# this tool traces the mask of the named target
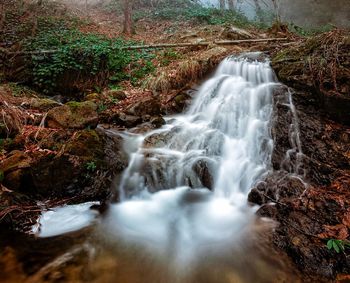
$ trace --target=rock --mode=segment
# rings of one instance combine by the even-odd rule
[[[45,98],[44,99],[36,98],[32,98],[30,102],[30,108],[45,112],[50,110],[51,109],[56,107],[61,106],[61,104],[54,100]]]
[[[0,170],[3,174],[3,182],[5,186],[13,190],[19,190],[23,186],[28,174],[32,163],[32,159],[29,155],[17,150],[13,150],[15,151],[10,152],[9,157],[3,160],[0,164]]]
[[[120,113],[118,116],[118,124],[119,124],[127,128],[130,128],[135,127],[141,123],[142,123],[142,118],[138,116],[130,115],[124,113]]]
[[[100,100],[100,95],[97,93],[92,93],[85,96],[85,101],[91,101],[96,103],[97,102]]]
[[[103,157],[104,153],[104,146],[102,140],[95,130],[84,130],[77,132],[74,136],[74,138],[70,139],[66,145],[65,149],[65,153],[72,155],[78,156],[84,159],[86,162],[94,160],[99,160]]]
[[[48,113],[47,119],[47,123],[48,127],[55,128],[63,128],[82,129],[88,127],[95,128],[98,122],[97,107],[95,103],[88,101],[84,102],[69,102],[62,106],[51,109]]]
[[[214,182],[214,178],[213,178],[215,170],[217,164],[216,164],[211,160],[207,159],[209,160],[202,159],[197,162],[193,165],[193,170],[197,175],[201,182],[203,186],[211,190],[213,189]]]
[[[121,101],[127,98],[126,92],[121,90],[111,90],[107,92],[107,95],[113,98],[119,100],[117,101]]]
[[[157,97],[151,96],[153,97],[148,97],[144,99],[129,107],[126,112],[127,114],[135,116],[142,117],[146,115],[155,116],[159,116],[161,113],[161,107],[159,97]]]
[[[220,36],[222,36],[227,39],[232,40],[247,39],[251,39],[255,37],[251,34],[251,33],[246,30],[238,28],[238,27],[231,26],[226,28],[225,29]]]
[[[150,122],[154,127],[155,128],[159,128],[166,124],[165,120],[161,117],[160,116],[156,117],[152,117],[150,120]]]
[[[281,50],[272,57],[272,65],[280,81],[303,92],[310,91],[314,99],[317,106],[322,108],[328,116],[338,122],[350,125],[350,71],[350,61],[346,58],[349,58],[350,42],[345,38],[349,38],[349,32],[341,30],[334,30],[315,37],[312,37],[293,46]]]
[[[297,174],[285,162],[287,152],[292,146],[289,137],[289,131],[293,118],[286,95],[287,88],[282,86],[274,89],[274,102],[272,133],[274,141],[274,149],[272,157],[273,170],[253,188],[249,195],[248,201],[262,205],[257,214],[264,217],[269,217],[276,220],[279,224],[274,231],[273,240],[276,245],[286,251],[301,269],[308,274],[317,274],[323,276],[329,283],[335,278],[337,273],[350,273],[350,261],[340,257],[333,251],[327,251],[325,239],[335,238],[344,239],[349,237],[350,193],[350,174],[349,127],[324,118],[323,110],[321,111],[312,91],[294,91],[292,97],[296,115],[303,154]],[[295,163],[295,156],[291,156],[291,161]]]

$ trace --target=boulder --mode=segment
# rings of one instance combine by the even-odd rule
[[[117,101],[121,101],[127,98],[126,92],[121,90],[111,90],[107,92],[107,95],[113,98],[119,100]]]
[[[51,109],[48,113],[47,119],[47,123],[48,127],[55,128],[64,128],[79,129],[83,129],[87,127],[94,128],[98,125],[98,119],[97,108],[96,104],[90,101],[84,102],[69,102],[62,106]]]
[[[38,110],[44,112],[48,111],[53,108],[60,106],[62,105],[54,100],[45,98],[44,99],[38,98],[33,98],[32,100],[31,98],[30,105],[29,103],[30,108]]]
[[[249,32],[246,30],[238,28],[238,27],[231,26],[226,28],[225,29],[222,33],[222,36],[227,39],[231,40],[250,39],[254,38],[254,35]]]
[[[131,115],[136,116],[142,117],[146,115],[155,116],[159,116],[161,113],[161,106],[159,97],[151,96],[152,97],[147,97],[138,102],[133,105],[130,106],[127,110],[127,114]]]
[[[2,181],[5,186],[13,190],[18,190],[24,185],[24,181],[27,179],[30,169],[32,163],[32,159],[29,155],[17,150],[13,150],[15,151],[10,152],[9,156],[0,163],[0,170],[2,173]]]

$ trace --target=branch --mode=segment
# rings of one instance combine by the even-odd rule
[[[269,38],[265,39],[256,39],[234,40],[218,41],[210,42],[188,43],[161,44],[142,45],[134,46],[123,47],[120,49],[125,50],[145,49],[162,48],[182,47],[197,46],[208,46],[212,44],[221,45],[232,45],[244,43],[250,43],[265,42],[286,41],[289,39],[287,38]]]
[[[174,43],[166,44],[168,43],[158,44],[142,45],[130,46],[122,47],[121,50],[130,50],[149,49],[166,48],[181,47],[204,46],[208,46],[213,44],[216,45],[231,45],[247,43],[269,42],[284,41],[288,41],[288,38],[268,38],[264,39],[255,39],[233,40],[219,41],[209,42],[187,43]],[[47,50],[27,51],[23,51],[11,52],[3,48],[0,48],[0,53],[4,53],[6,55],[33,55],[52,54],[56,53],[60,50]]]

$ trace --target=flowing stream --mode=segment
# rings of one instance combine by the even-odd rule
[[[96,221],[96,238],[105,247],[99,258],[121,258],[136,265],[132,272],[141,274],[140,281],[131,279],[131,271],[126,271],[129,267],[123,269],[129,282],[273,282],[283,264],[274,262],[274,253],[263,251],[264,234],[275,225],[270,221],[258,219],[254,216],[256,209],[247,203],[247,196],[252,187],[271,170],[271,158],[273,150],[273,140],[271,134],[271,124],[273,108],[273,90],[277,83],[268,61],[256,61],[259,54],[252,53],[238,57],[229,57],[222,62],[214,75],[201,86],[191,107],[183,114],[166,118],[166,125],[145,135],[125,134],[125,148],[130,156],[130,162],[122,177],[119,189],[120,203],[111,205],[105,216]],[[61,208],[51,215],[41,218],[41,237],[57,235],[57,220],[69,216],[70,222],[59,225],[63,232],[75,230],[71,223],[78,222],[79,228],[90,223],[96,217],[83,206]],[[114,271],[108,271],[113,282],[124,282]],[[72,212],[77,211],[77,219],[72,219]]]

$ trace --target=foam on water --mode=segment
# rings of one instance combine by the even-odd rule
[[[110,240],[124,241],[133,245],[140,245],[155,252],[161,256],[171,257],[174,261],[183,263],[195,260],[199,253],[217,252],[226,247],[226,243],[239,238],[249,225],[254,217],[254,210],[247,205],[247,195],[256,182],[270,169],[273,146],[270,130],[270,123],[273,107],[272,90],[275,85],[273,72],[267,62],[259,62],[242,56],[238,58],[227,58],[221,63],[213,77],[202,85],[192,105],[185,114],[166,118],[167,125],[144,136],[124,133],[125,148],[130,157],[129,165],[123,174],[119,190],[122,203],[113,205],[103,220],[99,229]],[[41,229],[39,235],[44,237],[72,231],[84,227],[94,220],[94,213],[88,210],[89,204],[81,206],[63,207],[46,213],[40,218]],[[250,58],[256,54],[249,54]]]
[[[254,217],[254,210],[247,205],[247,195],[254,184],[270,169],[273,144],[270,132],[270,123],[273,107],[272,90],[275,85],[273,73],[268,62],[259,62],[242,57],[240,58],[228,58],[222,62],[214,76],[203,84],[190,108],[185,114],[168,118],[166,126],[142,137],[138,136],[139,146],[137,150],[130,153],[130,163],[123,175],[120,187],[121,204],[114,204],[103,222],[103,230],[109,239],[121,240],[133,245],[140,245],[179,264],[185,265],[196,260],[199,254],[208,253],[225,249],[227,243],[239,238]]]

